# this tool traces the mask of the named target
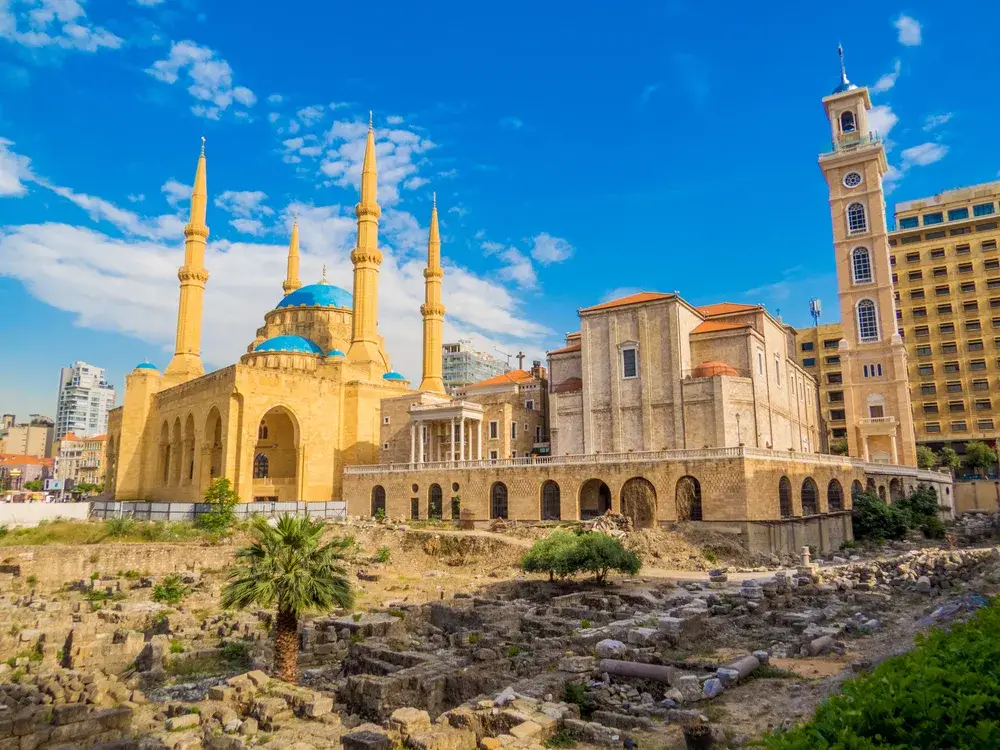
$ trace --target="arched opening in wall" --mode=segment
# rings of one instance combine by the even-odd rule
[[[195,449],[195,428],[193,415],[189,414],[186,418],[184,432],[184,443],[182,471],[182,481],[184,485],[188,485],[192,484],[194,477]]]
[[[273,487],[275,491],[263,492],[263,487],[255,488],[254,495],[267,494],[276,495],[283,500],[295,500],[298,463],[299,430],[297,421],[293,413],[285,407],[279,405],[266,412],[258,425],[255,455],[265,457],[267,464],[267,477],[257,477],[255,472],[253,483]],[[263,434],[267,438],[259,438]],[[266,426],[265,430],[259,429]]]
[[[828,512],[834,512],[843,510],[843,487],[837,479],[832,479],[829,484],[827,493],[828,507]]]
[[[656,521],[657,499],[654,485],[644,478],[638,477],[627,480],[621,490],[620,497],[622,514],[631,519],[633,527],[637,529],[654,527]],[[700,496],[699,498],[699,518],[700,516]]]
[[[790,481],[788,477],[782,476],[779,482],[779,509],[781,518],[789,518],[793,516],[792,489]]]
[[[841,131],[845,134],[853,132],[856,130],[856,123],[853,111],[849,110],[845,110],[840,116]]]
[[[559,485],[554,480],[548,480],[542,484],[541,499],[541,520],[545,521],[554,520],[560,520],[561,516],[561,493]]]
[[[159,448],[159,455],[160,463],[157,476],[162,486],[167,486],[169,482],[169,475],[170,453],[169,430],[168,424],[164,422],[161,429]]]
[[[880,485],[878,488],[878,496],[884,501],[888,501],[886,488],[885,485]]]
[[[386,493],[384,487],[377,485],[372,489],[371,498],[371,517],[385,517],[386,511]]]
[[[703,520],[702,505],[702,497],[700,483],[694,476],[683,476],[678,480],[675,490],[675,502],[678,521],[699,521]]]
[[[874,494],[877,492],[877,488],[875,480],[871,478],[866,479],[866,491]]]
[[[254,466],[253,475],[254,479],[266,479],[269,475],[269,461],[267,456],[262,453],[257,453],[254,459]]]
[[[818,502],[818,489],[816,483],[811,477],[807,477],[803,482],[801,490],[802,512],[803,516],[815,515],[819,513]]]
[[[203,462],[201,472],[201,492],[203,493],[210,483],[223,474],[222,466],[223,458],[222,433],[222,420],[218,408],[213,406],[210,410],[206,420],[203,438]]]
[[[494,519],[499,518],[508,519],[508,490],[506,486],[503,482],[495,482],[492,486],[490,492],[490,517]]]
[[[182,474],[181,470],[181,466],[183,458],[183,443],[180,418],[178,416],[174,421],[172,432],[171,448],[170,453],[170,486],[179,486]]]
[[[898,478],[891,478],[889,485],[889,495],[890,501],[894,504],[903,500],[904,496],[902,484]]]
[[[851,493],[852,499],[856,497],[864,492],[864,488],[859,480],[854,480],[851,486]]]
[[[602,515],[611,509],[611,491],[607,484],[598,479],[589,479],[581,486],[579,500],[580,520],[590,520]]]
[[[443,516],[443,494],[441,486],[437,484],[431,484],[428,490],[428,518],[432,519],[441,520]]]

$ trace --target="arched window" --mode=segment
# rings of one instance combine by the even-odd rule
[[[428,490],[428,517],[431,519],[441,520],[443,516],[443,493],[439,484],[432,484]]]
[[[268,478],[269,474],[269,461],[267,456],[263,454],[257,454],[254,459],[254,478],[259,479]]]
[[[840,482],[836,479],[832,479],[828,486],[827,498],[828,504],[828,512],[843,511],[843,490]]]
[[[879,335],[877,313],[875,302],[869,299],[864,299],[858,302],[857,309],[857,318],[858,334],[859,340],[863,343],[879,342]]]
[[[549,480],[542,485],[542,497],[541,518],[543,521],[548,520],[559,520],[561,517],[561,494],[559,485],[555,481]]]
[[[490,508],[491,512],[491,518],[499,518],[508,519],[508,491],[506,485],[501,482],[495,482],[492,487],[490,493],[491,504]]]
[[[842,113],[840,119],[842,133],[848,133],[856,131],[856,123],[853,111],[847,110]]]
[[[807,477],[803,482],[801,491],[802,511],[803,516],[817,515],[819,511],[818,504],[818,489],[815,482],[811,477]]]
[[[780,514],[782,518],[787,518],[792,517],[793,513],[792,496],[792,490],[789,478],[783,476],[779,481],[779,502]]]
[[[856,202],[849,205],[847,209],[847,217],[849,233],[854,234],[867,231],[867,221],[864,206],[860,203]]]
[[[885,502],[887,502],[887,494],[885,485],[879,485],[878,492],[879,498]]]
[[[268,430],[267,425],[262,422],[259,427],[258,432],[258,440],[266,440],[268,436]]]
[[[382,516],[384,517],[386,512],[386,495],[385,490],[381,485],[377,485],[372,489],[371,508],[371,514],[373,517]]]
[[[851,492],[852,498],[864,493],[864,488],[859,480],[854,480],[851,487]]]
[[[702,521],[702,495],[699,481],[694,476],[683,476],[678,480],[675,490],[675,498],[677,517],[678,521]]]
[[[891,502],[895,504],[903,500],[904,496],[902,484],[898,478],[892,478],[889,485],[889,497]]]
[[[855,284],[862,284],[871,283],[873,279],[872,267],[870,254],[868,249],[864,247],[858,247],[853,250],[852,255],[852,262],[853,280]]]

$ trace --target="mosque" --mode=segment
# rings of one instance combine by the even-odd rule
[[[209,274],[204,265],[206,242],[207,178],[204,145],[197,166],[185,236],[184,262],[177,273],[180,284],[175,353],[163,372],[151,363],[141,363],[127,376],[123,405],[109,413],[107,489],[116,500],[189,501],[200,499],[213,479],[227,476],[243,501],[324,501],[340,499],[344,466],[378,462],[381,400],[411,392],[408,380],[393,370],[377,325],[379,268],[383,257],[378,247],[379,206],[376,197],[377,180],[374,131],[369,124],[357,216],[357,243],[352,252],[353,293],[333,286],[324,279],[304,287],[299,279],[298,224],[293,225],[282,298],[264,317],[264,324],[237,364],[206,374],[200,356],[203,299]],[[424,320],[425,356],[422,390],[444,394],[440,355],[444,309],[440,302],[441,276],[436,203],[432,210],[429,246],[435,247],[426,270],[427,302],[421,309]]]

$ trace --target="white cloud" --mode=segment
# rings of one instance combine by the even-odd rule
[[[193,114],[209,119],[218,120],[223,112],[235,103],[248,107],[255,105],[256,97],[249,88],[233,85],[233,72],[228,62],[216,55],[215,51],[191,41],[173,42],[168,57],[154,62],[146,72],[158,80],[171,84],[176,83],[185,74],[189,83],[187,90],[200,103],[191,107]]]
[[[158,239],[180,235],[183,230],[184,222],[176,216],[170,214],[147,218],[142,217],[134,212],[121,208],[110,202],[98,197],[76,192],[69,188],[53,184],[39,177],[35,177],[36,183],[73,203],[85,211],[94,222],[105,221],[111,223],[120,231],[127,235],[149,239]]]
[[[655,92],[660,89],[662,84],[658,82],[658,83],[651,84],[644,87],[639,97],[639,103],[640,107],[646,106]]]
[[[296,114],[299,120],[304,126],[309,127],[318,122],[322,119],[326,112],[325,108],[321,105],[312,105],[298,110]]]
[[[90,23],[84,10],[85,0],[0,0],[0,38],[31,48],[51,47],[88,52],[95,52],[103,48],[116,49],[122,46],[123,40],[104,28]]]
[[[937,162],[944,158],[947,154],[949,150],[948,146],[941,144],[928,142],[912,147],[908,148],[902,151],[903,167],[904,170],[911,166],[926,166]]]
[[[394,126],[403,124],[404,120],[403,116],[393,115],[386,118],[386,124]]]
[[[602,303],[627,297],[638,293],[642,291],[640,288],[634,287],[618,287],[608,291],[600,298],[599,303]]]
[[[168,203],[171,207],[176,208],[182,203],[187,202],[190,198],[193,189],[193,185],[187,185],[173,179],[169,179],[161,188],[161,192],[163,192]]]
[[[278,94],[272,94],[268,96],[267,101],[272,104],[277,104],[282,103],[283,99],[282,95]]]
[[[263,234],[265,230],[263,223],[259,220],[255,219],[238,218],[230,221],[230,224],[239,232],[256,236]]]
[[[537,285],[537,275],[530,259],[523,253],[515,247],[508,247],[498,252],[498,258],[506,264],[497,272],[500,278],[514,283],[518,286],[525,289],[534,289]]]
[[[143,6],[152,7],[163,3],[166,0],[136,0],[138,5]]]
[[[428,184],[429,180],[426,178],[417,176],[419,177],[412,177],[404,182],[404,187],[409,190],[415,190]]]
[[[276,112],[272,112],[268,114],[268,121],[271,123],[275,123],[280,118],[280,114]]]
[[[881,93],[889,90],[894,87],[901,72],[901,61],[897,59],[894,63],[893,70],[890,72],[881,76],[871,88],[872,93]]]
[[[460,204],[451,207],[448,209],[448,213],[457,215],[459,218],[463,218],[469,213],[469,209]]]
[[[941,113],[943,114],[930,115],[925,118],[924,124],[922,129],[925,131],[931,131],[950,122],[953,117],[953,112]]]
[[[233,216],[229,223],[239,232],[259,236],[265,232],[266,228],[262,218],[273,216],[275,212],[270,206],[263,205],[268,196],[263,191],[233,191],[229,190],[221,193],[214,201],[215,205]]]
[[[566,261],[574,252],[573,246],[564,239],[552,236],[544,231],[533,238],[533,246],[531,250],[531,257],[544,265]]]
[[[131,193],[127,195],[128,202],[137,203],[142,203],[145,199],[145,195],[141,193],[135,194],[136,193]]]
[[[898,122],[899,118],[892,110],[891,106],[887,105],[875,105],[868,113],[868,124],[871,131],[877,133],[883,141],[887,140],[890,132]]]
[[[30,159],[14,152],[10,147],[14,145],[12,141],[0,137],[0,197],[7,197],[20,196],[28,192],[24,182],[34,179],[30,169]]]
[[[922,28],[920,23],[912,17],[905,15],[901,15],[893,24],[898,31],[898,41],[905,46],[919,46],[922,42]]]
[[[514,116],[509,116],[501,119],[499,124],[503,128],[517,130],[522,129],[524,125],[523,121],[519,118]]]

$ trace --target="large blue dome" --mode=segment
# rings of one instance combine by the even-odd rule
[[[147,369],[156,370],[157,368],[155,365],[149,362],[144,362],[137,365],[134,369],[138,370],[141,369]]]
[[[331,307],[352,309],[352,295],[344,290],[324,282],[302,287],[286,296],[277,304],[276,309],[302,306]]]
[[[393,370],[388,370],[383,376],[383,380],[396,381],[404,381],[407,379],[401,374]]]
[[[321,348],[312,341],[303,337],[294,335],[280,335],[266,340],[257,346],[254,351],[257,352],[292,352],[303,353],[322,354]]]

